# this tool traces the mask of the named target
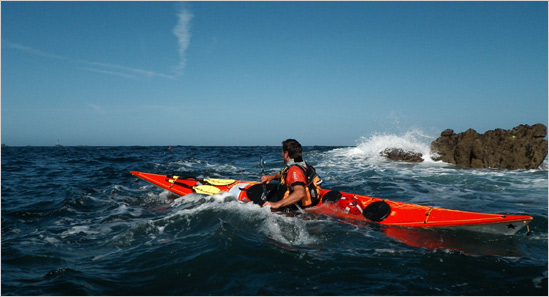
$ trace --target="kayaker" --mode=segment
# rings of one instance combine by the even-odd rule
[[[302,153],[302,146],[296,139],[288,139],[282,142],[282,156],[286,167],[279,172],[271,175],[263,175],[260,182],[268,184],[274,180],[279,180],[281,185],[285,185],[288,189],[283,199],[276,202],[265,202],[262,206],[269,206],[276,209],[291,205],[300,202],[302,207],[313,206],[317,204],[320,191],[320,180],[313,167],[308,164],[303,160]]]

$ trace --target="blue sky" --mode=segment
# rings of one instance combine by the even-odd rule
[[[518,124],[548,123],[548,2],[9,2],[1,1],[1,139],[8,145],[54,145],[59,138],[63,145],[279,145],[285,138],[296,138],[304,145],[355,145],[360,138],[375,133],[402,133],[416,128],[434,137],[449,127],[460,133],[471,127],[480,133],[497,128],[510,129]]]

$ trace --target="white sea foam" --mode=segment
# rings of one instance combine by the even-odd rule
[[[307,222],[295,217],[289,217],[273,214],[269,214],[266,219],[262,223],[262,225],[259,230],[274,240],[282,244],[292,246],[310,245],[316,243],[317,239],[314,235],[310,234],[307,227]]]
[[[400,149],[406,152],[418,153],[422,154],[423,162],[418,164],[430,166],[436,165],[437,168],[444,163],[440,162],[436,162],[432,160],[433,155],[430,149],[430,144],[434,138],[417,129],[413,129],[401,135],[382,133],[375,133],[368,137],[362,137],[357,141],[357,145],[354,147],[338,148],[328,152],[322,159],[322,163],[317,167],[326,168],[339,168],[338,171],[342,168],[346,168],[348,173],[356,171],[364,172],[371,166],[376,166],[377,171],[384,171],[385,167],[378,167],[379,164],[385,164],[390,161],[383,156],[383,152],[388,149]]]
[[[350,150],[350,155],[361,155],[374,160],[378,160],[385,159],[381,155],[384,150],[389,149],[401,149],[407,152],[421,153],[423,155],[423,159],[427,162],[433,162],[431,159],[430,143],[434,138],[417,129],[415,129],[407,132],[402,135],[390,134],[384,134],[376,133],[369,137],[362,137],[356,148]]]
[[[177,221],[186,220],[190,221],[194,218],[201,216],[202,213],[218,210],[222,210],[223,213],[232,213],[239,214],[233,219],[246,221],[251,226],[256,226],[258,231],[265,236],[286,246],[303,245],[314,244],[318,239],[308,232],[307,224],[313,221],[305,221],[296,217],[289,217],[272,213],[269,208],[263,208],[256,204],[250,203],[246,203],[236,200],[234,195],[230,193],[220,193],[220,194],[209,196],[196,196],[192,194],[175,200],[171,206],[177,209],[174,213],[157,220],[151,220],[149,223],[157,226],[157,231],[160,232],[159,228],[164,229],[166,224],[170,224]],[[186,204],[193,204],[193,207],[186,208]]]
[[[91,230],[90,227],[91,226],[85,225],[81,226],[75,226],[61,233],[61,238],[66,238],[75,235],[79,234],[94,235],[99,233],[99,231]]]
[[[546,156],[546,159],[540,164],[539,169],[542,170],[548,170],[549,166],[548,168],[548,161]]]

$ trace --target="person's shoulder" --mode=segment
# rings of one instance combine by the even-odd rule
[[[294,164],[290,166],[288,170],[293,171],[304,171],[302,170],[307,168],[305,167],[303,167],[297,164]]]
[[[292,174],[294,176],[296,175],[305,177],[305,172],[303,171],[307,169],[300,167],[302,166],[296,165],[292,165],[288,170],[288,174]]]

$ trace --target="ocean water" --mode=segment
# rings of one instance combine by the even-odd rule
[[[429,154],[427,141],[418,131],[404,135],[374,135],[351,147],[305,147],[305,159],[315,167],[324,180],[324,188],[431,206],[482,212],[532,215],[531,235],[525,229],[512,236],[494,235],[446,230],[388,229],[375,224],[360,223],[304,213],[289,215],[275,214],[250,203],[242,203],[227,194],[208,196],[193,195],[178,197],[132,176],[129,170],[185,176],[258,180],[260,176],[259,155],[264,157],[269,174],[283,166],[279,147],[210,147],[174,146],[172,151],[163,147],[9,147],[1,149],[1,209],[2,241],[1,294],[7,295],[548,295],[548,174],[546,161],[538,170],[516,170],[464,169],[431,161],[415,164],[386,161],[378,153],[389,147],[399,147]]]

